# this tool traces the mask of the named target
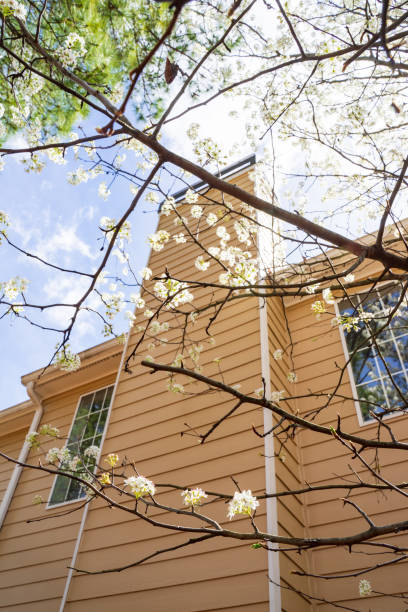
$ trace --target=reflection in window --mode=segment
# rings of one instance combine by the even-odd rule
[[[79,455],[84,456],[85,450],[91,446],[95,446],[100,447],[107,418],[108,410],[112,399],[113,386],[111,386],[86,395],[82,397],[79,403],[66,446],[72,456]],[[64,476],[58,475],[55,480],[50,499],[48,505],[50,506],[80,499],[86,496],[83,486],[79,483]],[[92,457],[88,457],[85,461],[85,467],[93,471],[95,462]],[[81,465],[80,463],[77,475],[80,476]]]
[[[373,420],[370,411],[380,415],[408,408],[408,311],[406,299],[401,302],[389,325],[388,320],[390,314],[400,301],[401,294],[399,286],[392,286],[384,289],[374,290],[367,294],[360,294],[343,301],[339,306],[341,315],[352,316],[360,315],[360,320],[356,326],[358,328],[344,333],[349,354],[363,421]]]

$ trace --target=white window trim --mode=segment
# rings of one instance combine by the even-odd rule
[[[82,502],[86,501],[86,495],[73,500],[69,500],[55,504],[50,504],[52,496],[56,483],[58,476],[64,476],[61,474],[56,474],[52,485],[50,491],[45,509],[46,510],[50,510],[71,504]],[[67,437],[66,442],[67,443],[70,437],[75,421],[77,414],[82,398],[88,395],[93,394],[93,395],[102,390],[106,389],[110,387],[114,387],[114,384],[112,383],[91,391],[82,394],[78,399],[75,410],[74,415],[72,419],[70,429]],[[106,420],[102,435],[101,444],[99,448],[99,453],[95,461],[95,464],[98,464],[100,459],[102,446],[102,442],[104,438],[104,434],[107,426],[107,422]],[[108,412],[112,403],[113,396],[113,392],[108,410]]]
[[[343,350],[347,365],[347,370],[355,407],[359,424],[360,427],[364,427],[378,424],[374,418],[370,418],[366,420],[363,419],[362,413],[358,396],[357,388],[355,382],[354,374],[351,363],[350,355],[348,349],[344,330],[341,325],[338,325]],[[408,414],[403,411],[399,411],[383,416],[381,420],[389,420],[400,416]],[[340,312],[337,299],[334,304],[336,317],[340,317]]]

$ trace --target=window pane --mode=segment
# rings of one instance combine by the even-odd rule
[[[100,417],[96,432],[98,434],[99,434],[103,433],[106,420],[108,412],[108,410],[104,410],[100,415]]]
[[[103,433],[106,423],[109,406],[112,398],[113,386],[100,390],[95,393],[87,394],[81,398],[75,418],[73,423],[68,441],[66,445],[72,456],[83,454],[86,449],[90,446],[95,446],[100,447]],[[84,497],[85,493],[81,484],[66,477],[58,475],[55,480],[49,503],[50,506],[70,501],[78,500]],[[93,459],[84,459],[84,463],[90,470],[94,470],[95,462]]]
[[[378,381],[357,387],[357,390],[360,402],[360,406],[363,418],[365,420],[372,418],[369,412],[370,410],[378,414],[384,413],[387,407],[382,386],[381,381]]]
[[[85,496],[85,492],[79,482],[72,480],[71,479],[70,483],[67,496],[65,501],[71,501]]]
[[[57,476],[55,484],[50,501],[50,505],[60,503],[65,501],[66,494],[70,483],[70,479],[64,476]]]
[[[392,382],[389,378],[385,382],[385,387],[388,399],[389,405],[390,410],[402,410],[407,409],[408,388],[407,381],[405,375],[402,373],[396,375],[392,377]]]
[[[384,343],[378,344],[379,351],[382,358],[378,359],[379,368],[383,377],[388,377],[387,368],[391,373],[395,373],[402,370],[403,366],[399,356],[396,344],[393,340]]]
[[[353,355],[351,362],[353,370],[356,385],[379,378],[380,375],[377,368],[374,349],[371,347],[358,351]]]
[[[88,419],[84,434],[83,439],[92,439],[95,433],[97,424],[99,419],[99,413],[91,413]]]
[[[113,386],[111,387],[109,387],[106,393],[106,395],[103,408],[109,408],[112,396],[113,390]]]
[[[81,400],[78,410],[77,416],[78,418],[87,414],[88,414],[90,407],[92,402],[93,394],[89,394],[89,395],[83,397]]]
[[[73,425],[69,439],[70,444],[78,442],[81,439],[86,428],[87,423],[88,419],[85,417],[81,417],[83,418],[76,419]]]
[[[96,412],[102,409],[103,405],[103,401],[105,397],[105,389],[98,391],[95,395],[91,410],[92,412]]]
[[[344,300],[340,307],[341,314],[360,317],[362,313],[369,313],[373,317],[358,321],[358,329],[345,334],[346,341],[362,414],[364,420],[371,420],[369,409],[373,410],[378,414],[408,409],[404,399],[408,397],[408,316],[407,302],[403,301],[389,324],[388,319],[390,314],[400,301],[401,293],[400,286],[394,285],[365,294],[353,297],[354,312],[349,300]]]

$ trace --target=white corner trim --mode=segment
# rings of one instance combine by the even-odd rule
[[[72,568],[75,566],[81,542],[86,521],[90,506],[89,502],[84,508],[72,557],[70,564],[70,568],[68,572],[64,589],[59,609],[59,612],[63,612],[65,607],[74,570]],[[101,441],[100,452],[97,462],[99,462],[100,457],[108,429],[111,415],[116,395],[118,385],[129,342],[131,335],[131,330],[129,330],[118,369],[107,417],[104,430]]]
[[[0,530],[2,527],[10,505],[23,468],[21,465],[16,464],[13,471],[6,490],[2,501],[0,505]],[[39,397],[34,388],[34,382],[29,382],[26,387],[27,392],[34,405],[37,406],[28,432],[33,432],[37,430],[39,424],[43,413],[43,408],[40,397]],[[18,462],[25,463],[31,446],[25,441],[24,442],[18,458]]]
[[[275,246],[273,242],[275,237],[272,231],[273,223],[271,215],[257,211],[257,219],[263,227],[259,228],[257,237],[259,265],[262,274],[265,268],[269,267],[273,269],[275,256]],[[265,396],[269,401],[271,397],[271,376],[267,313],[267,300],[260,297],[258,302],[259,308],[260,336],[261,368],[261,374],[265,383]],[[281,612],[280,566],[279,553],[268,551],[269,612]],[[274,446],[274,435],[271,433],[264,438],[265,472],[265,490],[267,494],[276,493],[276,476]],[[267,532],[278,535],[278,513],[276,497],[268,497],[266,501],[267,523]],[[271,431],[273,425],[272,412],[264,407],[263,411],[264,423],[264,433]],[[254,190],[256,195],[260,195],[260,188],[255,174]]]
[[[265,396],[268,401],[271,397],[271,384],[267,316],[267,308],[266,301],[259,297],[259,306],[261,358],[261,368],[262,376],[265,382]],[[270,612],[281,612],[280,570],[279,553],[268,551],[269,602],[269,608]],[[265,467],[265,489],[267,494],[276,493],[276,477],[273,432],[264,437]],[[268,533],[274,534],[278,535],[277,504],[277,497],[266,499],[267,521],[267,527]],[[272,413],[269,409],[263,408],[264,424],[264,433],[271,430],[273,426]]]

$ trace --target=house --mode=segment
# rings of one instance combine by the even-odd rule
[[[0,609],[12,612],[88,612],[144,610],[154,611],[297,612],[332,609],[327,600],[347,609],[364,611],[403,610],[405,601],[376,593],[364,599],[358,595],[359,575],[343,580],[311,580],[293,573],[297,571],[331,576],[340,571],[351,574],[385,558],[328,546],[301,553],[288,549],[278,554],[254,549],[246,541],[215,539],[153,558],[144,564],[119,573],[79,574],[70,570],[72,566],[92,571],[128,565],[156,551],[183,542],[181,536],[149,525],[97,500],[87,506],[75,487],[42,471],[18,467],[1,459]],[[112,339],[81,353],[81,367],[73,373],[50,367],[43,375],[41,369],[21,377],[30,399],[0,413],[0,451],[36,466],[56,443],[52,438],[40,448],[29,449],[24,443],[26,433],[49,423],[67,437],[81,419],[86,420],[89,443],[102,448],[102,461],[110,452],[134,461],[140,473],[157,482],[234,493],[233,479],[256,495],[343,481],[350,476],[350,455],[332,438],[323,438],[309,429],[287,439],[283,449],[271,436],[259,437],[252,430],[269,431],[273,424],[270,412],[245,404],[218,428],[205,444],[199,445],[195,432],[205,430],[232,405],[229,399],[219,394],[182,395],[168,392],[166,373],[151,373],[135,359],[128,373],[122,364],[134,347],[139,333],[135,324],[125,347]],[[320,404],[308,392],[329,393],[338,380],[339,367],[346,362],[344,335],[325,318],[317,319],[311,308],[315,294],[298,298],[269,297],[266,304],[248,297],[228,303],[212,326],[217,345],[206,346],[201,360],[207,374],[215,376],[221,358],[225,380],[249,393],[260,386],[263,376],[267,390],[282,390],[296,397],[291,408],[303,416]],[[257,513],[258,528],[293,537],[317,537],[362,530],[365,520],[340,500],[348,491],[327,490],[267,499],[261,503]],[[345,372],[340,388],[346,400],[337,399],[315,421],[333,427],[339,412],[346,431],[375,435],[376,422],[366,418],[354,401],[357,386],[350,369]],[[371,517],[379,524],[401,520],[406,515],[403,498],[366,489],[352,493],[350,498],[370,511]],[[199,251],[189,244],[169,243],[165,250],[152,251],[148,267],[158,271],[167,266],[176,277],[182,277]],[[406,564],[402,563],[369,574],[375,592],[402,593],[406,584]],[[399,482],[406,480],[406,459],[402,452],[381,453],[382,475]],[[250,158],[223,173],[244,189],[254,189],[249,175],[255,159]],[[160,344],[154,351],[156,362],[171,363],[174,350],[171,344]],[[408,438],[408,426],[405,414],[393,415],[401,441]],[[163,490],[163,503],[181,504],[179,493]],[[273,354],[279,348],[289,346],[291,337],[293,353],[275,361]],[[169,229],[172,219],[162,214],[159,229]],[[287,372],[295,370],[298,382],[288,383]],[[388,542],[405,541],[407,536],[389,535]],[[32,503],[36,495],[49,502],[45,506]],[[238,529],[248,518],[236,518],[233,525]],[[225,513],[225,504],[219,502],[214,511]],[[372,263],[363,270],[368,276],[376,267]],[[166,334],[171,343],[174,335],[171,329]],[[195,329],[203,329],[199,318]]]

